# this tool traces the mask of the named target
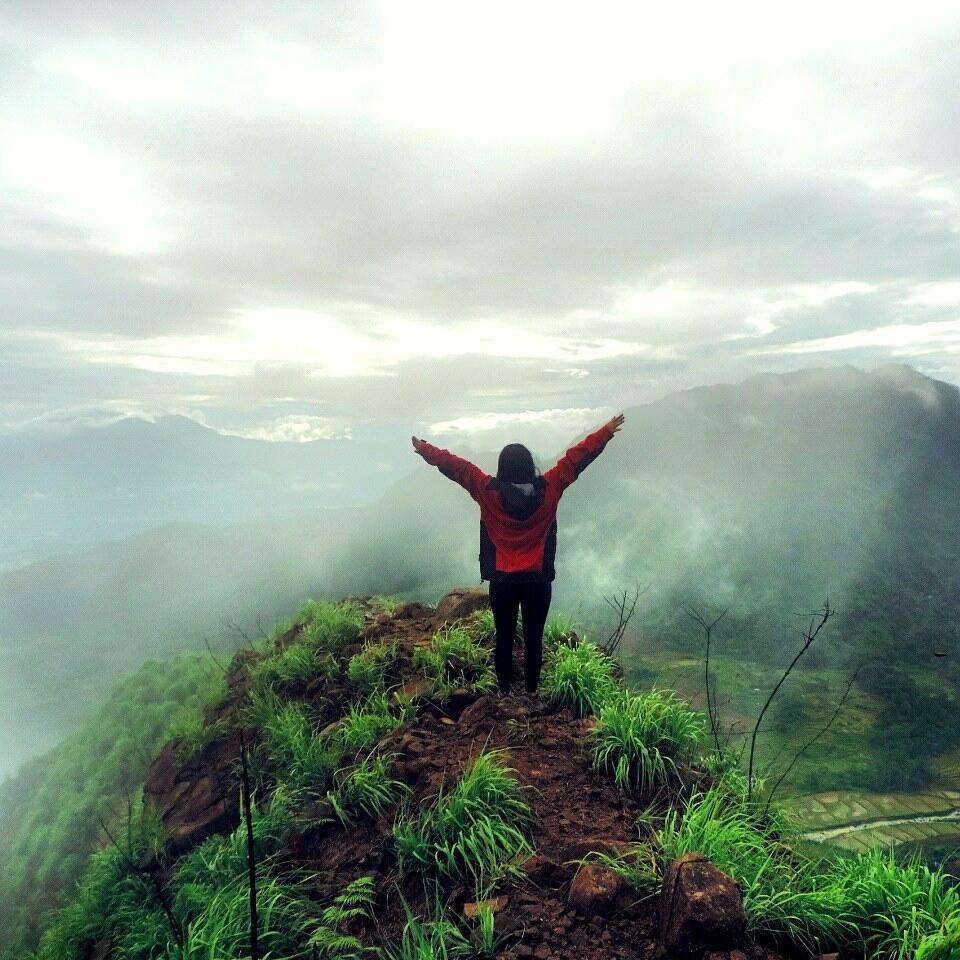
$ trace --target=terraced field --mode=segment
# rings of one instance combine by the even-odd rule
[[[804,839],[814,842],[825,843],[857,852],[876,846],[888,847],[903,844],[923,844],[932,841],[949,842],[954,837],[960,849],[960,790],[932,790],[924,793],[871,794],[841,791],[824,792],[797,799],[794,808],[805,830]]]

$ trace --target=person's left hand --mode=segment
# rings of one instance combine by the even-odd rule
[[[425,442],[422,438],[418,438],[414,436],[411,437],[413,447],[418,454],[420,454],[422,446]]]

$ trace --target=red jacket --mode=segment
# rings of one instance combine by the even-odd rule
[[[567,450],[554,467],[535,479],[534,484],[518,485],[499,480],[485,473],[472,463],[446,450],[425,442],[421,444],[419,452],[427,463],[437,466],[444,475],[463,486],[480,507],[480,555],[481,580],[495,580],[549,582],[555,578],[556,520],[557,505],[564,491],[600,453],[613,435],[612,431],[605,425]]]

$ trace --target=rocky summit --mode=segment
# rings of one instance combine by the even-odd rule
[[[440,693],[416,666],[441,633],[465,625],[488,608],[485,590],[467,587],[449,592],[435,607],[409,602],[384,611],[363,600],[362,636],[339,651],[340,676],[349,678],[351,661],[365,650],[390,648],[386,688],[407,719],[376,742],[376,754],[389,758],[388,777],[402,785],[403,808],[423,811],[453,787],[481,753],[498,754],[532,812],[526,846],[478,902],[476,886],[463,877],[430,877],[428,868],[399,869],[395,839],[397,808],[344,826],[327,799],[315,798],[294,812],[278,853],[280,871],[311,876],[309,896],[328,903],[358,877],[372,877],[376,898],[370,912],[351,921],[350,931],[367,948],[402,940],[409,914],[429,912],[432,897],[439,897],[446,916],[463,919],[466,929],[479,912],[490,916],[497,957],[546,959],[663,957],[665,945],[678,957],[728,957],[776,958],[781,954],[747,937],[742,913],[733,937],[711,936],[711,914],[724,915],[737,884],[713,867],[707,885],[685,880],[674,885],[668,923],[664,924],[657,897],[636,892],[604,859],[627,853],[644,837],[637,818],[652,798],[625,791],[590,762],[594,716],[578,716],[546,698],[499,694],[485,683],[470,683],[469,666],[452,657],[444,666],[454,682]],[[160,812],[168,843],[166,873],[175,875],[177,859],[208,837],[239,827],[241,818],[238,732],[233,728],[185,760],[178,742],[168,743],[149,770],[144,796]],[[240,652],[229,669],[228,697],[208,714],[208,724],[243,725],[241,706],[264,664],[301,643],[305,626],[297,623],[276,637],[271,653]],[[329,739],[357,696],[348,679],[332,679],[306,676],[280,685],[284,696],[323,717],[318,734]],[[688,768],[667,789],[687,792],[708,785],[706,773]],[[267,745],[264,731],[247,726],[248,741]],[[517,643],[515,670],[521,672],[522,644]],[[563,642],[577,644],[575,633]]]

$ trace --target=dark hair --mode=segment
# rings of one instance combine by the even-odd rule
[[[498,462],[497,475],[498,480],[520,484],[534,481],[538,473],[531,453],[527,447],[518,443],[513,443],[505,446],[500,453]]]

